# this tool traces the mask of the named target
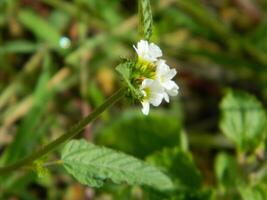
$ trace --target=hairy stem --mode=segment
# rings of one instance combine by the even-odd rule
[[[7,173],[18,169],[24,166],[30,165],[36,160],[42,157],[48,153],[54,150],[60,146],[62,144],[75,136],[82,130],[91,122],[97,118],[100,114],[112,105],[121,98],[122,98],[125,92],[125,89],[121,89],[118,91],[106,100],[105,102],[89,115],[80,121],[71,128],[64,134],[56,139],[50,143],[42,147],[38,150],[29,155],[13,164],[6,166],[0,168],[0,175],[3,175]]]

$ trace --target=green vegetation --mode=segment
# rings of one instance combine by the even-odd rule
[[[49,199],[64,199],[165,200],[263,200],[267,199],[267,122],[266,114],[267,90],[267,3],[262,0],[215,1],[189,0],[139,0],[134,1],[118,0],[20,0],[0,0],[0,199],[21,199],[26,200]],[[137,88],[140,74],[133,74],[133,68],[136,64],[137,57],[133,47],[141,38],[155,43],[162,49],[163,57],[171,67],[177,70],[175,81],[179,87],[179,95],[171,98],[170,104],[164,102],[159,108],[152,107],[148,116],[142,114],[140,100],[143,96]],[[138,83],[132,85],[132,78]]]

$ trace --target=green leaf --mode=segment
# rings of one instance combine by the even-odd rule
[[[239,191],[241,195],[243,200],[265,200],[267,199],[266,186],[267,185],[257,185],[253,187],[244,186],[246,187],[239,187]]]
[[[156,200],[215,200],[214,194],[213,190],[209,189],[196,190],[192,189],[182,190],[177,190],[171,193],[165,193],[149,189],[146,188],[145,192],[144,197],[143,199]]]
[[[11,53],[31,53],[36,51],[40,46],[40,45],[29,41],[23,40],[18,40],[16,41],[11,41],[6,43],[2,46],[0,48],[0,54]]]
[[[163,110],[152,111],[147,117],[143,115],[140,110],[131,110],[129,109],[124,112],[118,116],[108,124],[101,127],[101,129],[97,130],[96,139],[97,143],[117,149],[140,158],[144,158],[150,154],[163,149],[165,147],[169,147],[180,146],[181,140],[181,119],[176,115],[179,111],[175,110],[175,115],[168,112],[164,112]]]
[[[100,1],[96,0],[89,0],[91,1],[85,0],[80,0],[83,4],[86,7],[90,10],[90,14],[99,16],[99,18],[105,21],[105,23],[114,27],[114,26],[118,25],[119,22],[121,22],[121,17],[120,13],[118,9],[119,3],[119,1],[115,0],[104,0]]]
[[[83,57],[85,55],[89,52],[94,50],[97,46],[106,42],[108,38],[106,34],[100,34],[92,38],[87,39],[76,49],[68,55],[65,59],[65,60],[68,64],[77,65]],[[54,0],[53,2],[55,2]]]
[[[265,136],[266,126],[266,114],[262,105],[254,96],[245,92],[239,91],[235,91],[229,90],[226,95],[221,102],[220,107],[222,113],[222,117],[220,123],[220,127],[223,133],[231,140],[237,145],[238,149],[242,151],[247,150],[251,150],[258,146]]]
[[[176,147],[177,148],[168,149],[164,149],[163,151],[156,153],[151,156],[147,157],[148,162],[155,165],[156,166],[160,167],[172,178],[173,182],[178,189],[183,189],[190,188],[190,190],[200,188],[202,180],[202,178],[199,171],[195,165],[192,158],[190,154],[183,151]]]
[[[22,24],[25,26],[34,34],[40,39],[41,39],[47,42],[54,47],[59,47],[60,35],[60,33],[50,24],[44,19],[39,16],[33,12],[29,10],[24,10],[19,13],[19,18]]]
[[[149,40],[152,34],[152,30],[153,20],[151,8],[150,4],[150,0],[139,0],[138,3],[138,8],[139,24],[139,28],[142,38],[144,38],[147,40]]]
[[[53,96],[54,92],[52,90],[48,90],[48,83],[51,77],[51,72],[52,62],[50,54],[47,54],[43,63],[43,70],[39,77],[38,82],[33,93],[33,101],[31,110],[28,112],[26,117],[22,121],[17,131],[12,143],[7,147],[2,157],[1,158],[1,162],[6,163],[11,163],[15,161],[34,149],[36,142],[40,139],[40,135],[35,133],[38,132],[41,120],[45,113],[48,105]]]
[[[217,155],[215,162],[215,171],[217,179],[219,185],[223,190],[226,188],[230,188],[235,187],[238,179],[238,176],[237,163],[234,157],[225,153],[221,153]]]
[[[171,180],[164,174],[156,168],[149,165],[142,161],[130,156],[104,147],[100,147],[90,143],[88,143],[84,140],[72,140],[65,146],[62,152],[62,156],[63,164],[66,170],[76,178],[80,183],[94,187],[99,187],[103,185],[105,181],[109,179],[116,183],[121,183],[125,182],[132,185],[138,184],[150,186],[159,190],[170,190],[173,186]]]

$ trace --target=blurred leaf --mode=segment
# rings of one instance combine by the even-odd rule
[[[39,122],[41,118],[46,110],[49,100],[52,96],[53,92],[48,91],[47,85],[49,80],[51,76],[50,70],[51,64],[50,56],[47,55],[44,64],[43,72],[41,74],[39,78],[38,83],[35,89],[33,99],[33,105],[31,110],[23,120],[20,126],[12,143],[9,145],[1,159],[5,163],[9,163],[13,162],[22,156],[23,156],[33,149],[35,143],[36,145],[36,139],[40,137],[36,133],[36,129]]]
[[[16,41],[11,41],[6,43],[2,46],[0,48],[0,54],[11,53],[31,53],[36,51],[40,46],[40,45],[29,41],[23,40],[18,40]]]
[[[211,13],[201,2],[194,0],[187,1],[181,0],[176,0],[176,3],[179,8],[188,15],[194,19],[194,21],[204,26],[209,30],[206,31],[211,31],[215,33],[214,36],[219,37],[224,40],[225,43],[230,43],[234,42],[231,36],[231,32],[228,27],[223,24],[215,14],[216,13]],[[233,45],[235,44],[230,44]]]
[[[32,11],[28,10],[22,10],[19,14],[19,18],[22,24],[28,28],[36,37],[43,40],[47,42],[54,47],[58,47],[61,35],[60,34],[54,26],[50,24],[44,19],[39,16]]]
[[[151,8],[150,4],[150,0],[138,0],[138,7],[139,25],[139,29],[141,34],[141,38],[143,38],[149,41],[152,34],[152,26],[153,20]]]
[[[94,107],[100,106],[104,101],[105,99],[103,92],[100,89],[96,84],[95,82],[90,82],[88,89],[88,94],[91,102]]]
[[[147,159],[148,162],[155,165],[156,166],[162,168],[162,170],[172,178],[173,182],[177,188],[181,190],[182,189],[189,188],[192,190],[198,188],[200,188],[202,180],[201,176],[199,171],[195,165],[192,158],[189,153],[183,152],[185,151],[179,150],[181,149],[177,147],[175,148],[169,149],[165,149],[150,156]]]
[[[237,163],[234,157],[225,153],[221,153],[217,155],[215,162],[215,171],[218,183],[222,188],[222,189],[227,188],[231,188],[235,187],[238,179],[238,174]]]
[[[213,196],[213,191],[209,189],[203,190],[192,190],[192,189],[176,191],[171,193],[165,193],[149,189],[147,189],[145,190],[144,199],[155,200],[215,200],[215,198]]]
[[[251,187],[245,186],[247,187],[239,187],[239,191],[241,195],[243,200],[265,200],[267,199],[267,195],[266,191],[267,187],[265,186],[262,187],[258,185],[258,186]]]
[[[100,34],[92,38],[90,38],[83,42],[77,49],[72,52],[66,57],[65,58],[66,62],[73,65],[78,65],[76,64],[81,62],[80,61],[83,57],[83,56],[88,54],[88,53],[92,52],[93,49],[100,44],[105,42],[107,39],[107,35],[103,34]]]
[[[263,65],[255,65],[255,63],[236,55],[229,52],[219,52],[211,50],[212,49],[208,50],[204,49],[201,45],[199,47],[195,48],[190,48],[188,44],[187,45],[183,50],[183,54],[189,58],[191,59],[195,56],[201,56],[207,58],[217,64],[219,64],[229,68],[229,69],[238,71],[239,72],[244,73],[245,69],[248,68],[258,72],[264,71]],[[249,71],[250,73],[254,71]]]
[[[267,22],[266,17],[264,20],[259,26],[255,28],[251,34],[246,38],[258,48],[266,52],[267,52],[267,41],[266,37],[267,31]]]
[[[14,176],[14,174],[13,174],[2,184],[1,182],[1,187],[2,191],[12,192],[12,194],[19,196],[23,199],[36,199],[34,198],[33,198],[32,194],[27,191],[27,186],[35,180],[36,180],[36,175],[33,171],[29,171],[23,176]],[[1,196],[2,194],[1,192],[0,195],[0,199],[8,199],[6,198]]]
[[[163,34],[169,33],[175,31],[180,30],[184,28],[186,28],[186,30],[190,30],[190,34],[203,36],[207,38],[212,38],[212,31],[206,28],[202,25],[198,23],[179,9],[175,7],[167,7],[169,8],[163,10],[161,15],[162,15],[159,22],[155,23],[153,29],[157,28],[159,32],[159,37],[166,36]]]
[[[119,15],[120,11],[119,12],[118,6],[120,1],[118,0],[103,0],[99,1],[97,0],[93,0],[87,1],[89,0],[79,0],[85,5],[82,5],[86,7],[90,10],[89,13],[95,15],[103,20],[108,24],[114,27],[115,26],[121,21],[121,15]]]
[[[145,116],[139,111],[130,110],[126,110],[123,114],[116,116],[116,119],[111,121],[110,123],[99,130],[97,135],[96,140],[99,143],[122,151],[137,157],[143,158],[150,154],[162,149],[165,147],[169,147],[180,146],[181,140],[180,130],[181,131],[180,119],[174,115],[161,111],[155,112],[151,112],[149,116]]]
[[[50,14],[49,19],[49,20],[55,29],[60,32],[65,29],[70,22],[71,18],[71,17],[64,12],[59,10],[56,10]]]
[[[226,95],[221,102],[220,107],[222,113],[222,117],[220,123],[220,127],[223,133],[231,140],[236,144],[239,150],[251,150],[258,146],[265,136],[266,126],[266,114],[262,105],[254,96],[245,92],[239,91],[235,91],[229,90]]]
[[[135,158],[119,152],[103,147],[99,147],[87,142],[84,140],[72,140],[65,146],[62,152],[62,156],[63,164],[66,170],[71,174],[80,182],[89,186],[98,187],[102,186],[107,179],[110,179],[114,182],[119,184],[120,183],[126,182],[133,185],[137,184],[141,184],[148,185],[159,190],[170,190],[173,186],[171,181],[166,175],[161,172],[156,168],[149,165]]]

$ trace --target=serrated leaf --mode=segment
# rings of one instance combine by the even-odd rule
[[[265,136],[266,126],[266,114],[262,105],[254,96],[245,92],[239,91],[235,91],[229,90],[228,92],[221,102],[220,107],[222,113],[222,117],[220,123],[220,127],[222,131],[228,138],[234,142],[241,151],[247,150],[251,150],[258,146]]]
[[[144,38],[147,40],[149,40],[152,34],[152,30],[153,20],[151,8],[150,4],[150,0],[139,0],[138,3],[138,7],[139,25],[139,30],[141,34],[142,38]]]
[[[100,147],[90,143],[88,143],[84,140],[72,140],[65,146],[62,152],[62,156],[63,164],[66,170],[71,174],[81,183],[90,186],[95,187],[99,187],[103,185],[106,180],[111,180],[115,183],[121,183],[125,182],[132,185],[138,184],[150,186],[159,190],[170,190],[173,186],[171,181],[168,177],[155,167],[150,166],[144,162],[133,157],[104,147]]]

